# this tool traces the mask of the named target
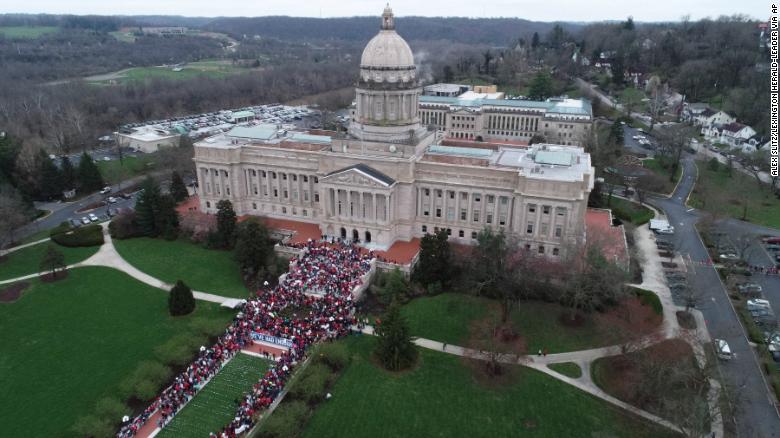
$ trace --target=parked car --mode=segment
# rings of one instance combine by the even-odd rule
[[[94,213],[90,213],[89,215],[89,219],[91,222],[95,222],[99,221],[99,218]]]
[[[86,225],[91,223],[90,218],[85,216],[81,218],[81,223]]]
[[[730,252],[726,252],[719,255],[719,258],[723,260],[727,260],[732,261],[739,260],[739,257],[734,253]]]
[[[739,292],[743,294],[757,294],[761,293],[763,289],[761,285],[755,283],[749,282],[740,283],[736,286]]]
[[[731,360],[737,356],[731,351],[730,347],[726,341],[721,339],[715,339],[714,344],[716,353],[719,359],[727,360]]]
[[[77,219],[70,219],[69,222],[70,223],[72,227],[77,228],[81,226],[82,224],[80,223],[82,222]]]
[[[112,196],[107,199],[108,203],[111,204],[116,203],[118,201],[117,198],[116,198]]]
[[[100,192],[100,194],[107,194],[112,192],[112,188],[109,186],[105,186]]]

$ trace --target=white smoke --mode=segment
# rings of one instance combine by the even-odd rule
[[[422,82],[427,84],[433,82],[434,79],[431,64],[429,60],[429,52],[424,50],[413,53],[417,70],[418,79]]]

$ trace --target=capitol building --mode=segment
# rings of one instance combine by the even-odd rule
[[[316,224],[323,235],[358,241],[369,247],[382,249],[444,229],[454,243],[475,244],[477,233],[486,227],[506,232],[534,252],[556,257],[570,245],[584,242],[587,199],[595,180],[589,154],[581,148],[581,135],[591,127],[590,107],[586,101],[565,100],[540,102],[474,98],[423,96],[412,50],[395,29],[394,15],[389,7],[383,11],[379,33],[367,43],[361,58],[351,122],[346,132],[318,131],[301,132],[284,130],[274,125],[241,126],[196,143],[194,159],[198,175],[200,211],[215,213],[218,200],[230,199],[238,215],[254,215]],[[528,138],[542,134],[549,143],[528,146]]]

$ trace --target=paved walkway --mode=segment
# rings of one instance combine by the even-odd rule
[[[95,254],[88,259],[78,263],[66,266],[67,270],[83,267],[93,266],[114,268],[129,275],[135,279],[153,287],[168,291],[175,285],[166,283],[141,271],[129,263],[117,252],[110,235],[108,232],[108,222],[102,223],[105,242]],[[197,291],[193,291],[193,295],[196,299],[221,304],[228,302],[234,301],[235,299],[205,292]],[[7,284],[39,277],[39,273],[28,275],[7,280],[0,281],[0,285]],[[22,248],[23,246],[10,249],[14,250]]]
[[[40,240],[21,245],[7,249],[3,250],[0,250],[0,257],[4,256],[8,254],[22,249],[42,243],[46,242],[52,239],[48,238],[45,238]]]

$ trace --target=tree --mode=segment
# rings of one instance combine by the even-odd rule
[[[490,377],[497,377],[505,373],[503,364],[509,362],[516,362],[516,359],[527,353],[526,345],[521,338],[510,333],[504,338],[506,331],[501,321],[497,318],[488,317],[473,324],[470,331],[469,345],[470,349],[464,353],[470,358],[477,361],[484,362],[486,374]]]
[[[235,248],[235,257],[238,262],[244,278],[247,283],[251,283],[259,280],[268,264],[273,261],[274,253],[268,230],[263,224],[256,220],[251,219],[244,222],[237,227],[237,236]]]
[[[156,237],[160,234],[158,228],[159,221],[158,218],[160,207],[160,203],[161,195],[159,186],[152,178],[147,178],[142,185],[141,192],[137,199],[135,208],[136,212],[136,220],[139,232],[146,236],[152,237]]]
[[[544,100],[553,94],[552,87],[552,82],[549,74],[541,72],[536,74],[530,84],[528,97],[532,100]]]
[[[65,259],[63,253],[57,249],[53,244],[49,244],[45,253],[39,265],[40,271],[49,271],[52,278],[56,278],[58,270],[63,271],[65,268]]]
[[[651,121],[650,130],[652,131],[661,113],[665,106],[663,85],[660,79],[657,75],[653,75],[648,81],[646,87],[646,91],[650,97],[648,101],[648,107],[651,117]]]
[[[532,37],[531,46],[534,50],[538,48],[540,44],[540,38],[538,32],[534,32],[533,36]]]
[[[39,199],[44,200],[51,200],[57,198],[61,198],[63,186],[62,175],[60,171],[45,152],[41,149],[36,157],[37,177],[38,184],[37,191]]]
[[[547,142],[546,138],[543,135],[539,134],[534,134],[529,141],[529,145],[545,143]]]
[[[678,124],[672,126],[666,127],[662,130],[659,129],[657,136],[658,142],[657,155],[659,155],[669,163],[671,167],[670,172],[670,180],[673,181],[679,167],[683,151],[690,143],[690,141],[694,134],[694,129],[683,124]]]
[[[68,190],[75,188],[77,181],[77,177],[76,170],[68,156],[63,156],[61,160],[61,168],[63,189]]]
[[[105,185],[99,169],[92,159],[90,155],[84,152],[79,160],[78,171],[79,193],[90,193],[101,189]]]
[[[180,175],[177,171],[173,171],[171,175],[170,189],[169,191],[171,196],[176,203],[178,203],[186,199],[189,195],[186,187]]]
[[[398,371],[409,368],[413,365],[417,358],[418,353],[413,343],[405,318],[401,315],[400,306],[397,301],[393,301],[388,309],[381,322],[376,328],[377,338],[377,346],[375,353],[385,368],[392,371]]]
[[[563,298],[563,303],[571,308],[571,316],[574,320],[578,312],[588,313],[597,309],[602,309],[607,306],[616,304],[625,294],[624,282],[627,274],[620,267],[606,259],[595,236],[588,236],[592,240],[585,249],[584,254],[573,253],[573,257],[585,256],[577,263],[573,264],[571,271],[572,278],[567,282],[567,286]]]
[[[446,230],[442,229],[434,234],[427,234],[421,239],[419,257],[413,275],[414,280],[427,288],[437,284],[439,289],[450,285],[450,276],[452,265],[452,258],[451,251]]]
[[[386,305],[396,301],[400,303],[404,303],[408,301],[409,285],[398,267],[388,273],[382,273],[379,286],[376,289],[376,296],[379,301]]]
[[[237,219],[236,214],[233,208],[231,201],[222,199],[217,204],[217,228],[215,236],[216,242],[215,240],[216,245],[222,248],[233,248],[235,241],[235,234]]]
[[[175,285],[170,291],[168,300],[169,312],[172,316],[177,316],[186,315],[192,313],[195,309],[196,303],[192,291],[185,283],[180,280],[178,280]]]
[[[0,222],[0,248],[3,248],[14,241],[14,234],[17,229],[27,223],[29,218],[29,206],[25,203],[17,190],[9,184],[0,183]]]
[[[618,85],[622,85],[624,82],[624,74],[625,70],[623,57],[623,53],[617,53],[615,57],[611,59],[610,66],[610,71],[612,75],[612,82]]]
[[[175,209],[176,203],[170,195],[160,195],[159,202],[155,219],[155,227],[157,234],[162,236],[169,240],[173,240],[178,236],[179,226],[179,218],[178,213]]]

